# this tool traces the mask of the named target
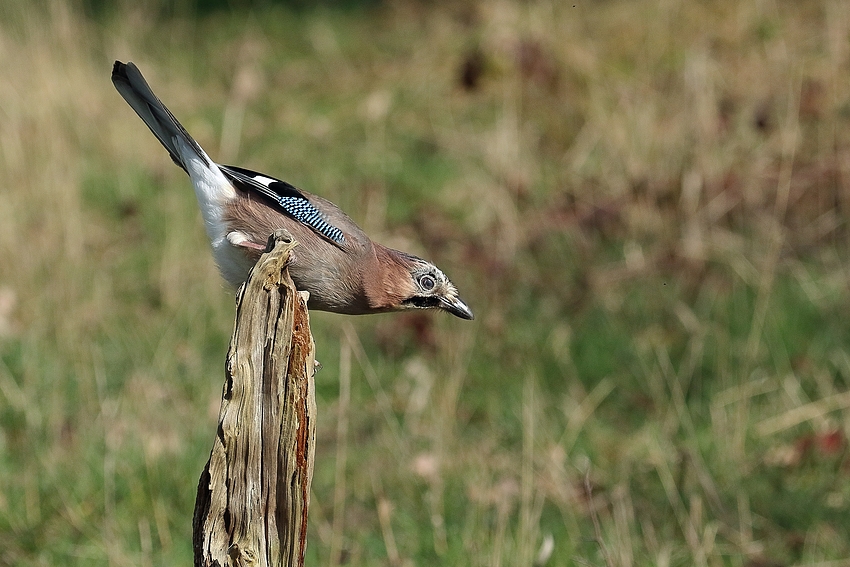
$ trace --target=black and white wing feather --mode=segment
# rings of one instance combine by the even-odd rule
[[[338,244],[343,244],[345,240],[342,230],[330,223],[325,216],[310,201],[300,190],[288,183],[247,169],[231,166],[219,165],[220,169],[233,183],[237,188],[257,192],[276,203],[282,211],[299,222],[309,227],[322,236]]]

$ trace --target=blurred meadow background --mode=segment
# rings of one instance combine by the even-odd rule
[[[157,93],[215,159],[267,172],[335,201],[379,241],[435,260],[457,284],[478,318],[472,323],[433,313],[352,318],[315,312],[311,317],[317,345],[318,446],[308,547],[308,565],[633,566],[839,566],[850,562],[850,233],[850,3],[843,0],[432,1],[285,3],[4,0],[0,16],[0,565],[190,565],[194,492],[213,439],[235,301],[216,273],[189,182],[109,82],[113,59],[137,62]]]

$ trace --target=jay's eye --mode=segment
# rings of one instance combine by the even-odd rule
[[[418,281],[421,288],[426,291],[431,291],[435,287],[436,283],[434,277],[426,274],[420,277]]]

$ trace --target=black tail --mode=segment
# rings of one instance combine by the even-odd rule
[[[172,159],[177,165],[186,170],[178,148],[177,139],[181,140],[189,146],[203,162],[209,165],[209,159],[201,148],[154,93],[137,67],[131,61],[126,64],[115,60],[112,73],[112,82],[120,94],[141,118],[160,142],[168,151]]]

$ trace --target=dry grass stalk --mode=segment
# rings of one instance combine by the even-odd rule
[[[297,245],[288,235],[276,234],[269,241],[269,251],[261,258],[237,296],[237,319],[230,345],[218,429],[209,461],[201,477],[195,509],[193,542],[196,566],[219,565],[302,566],[306,547],[307,517],[315,451],[314,344],[310,330],[306,299],[296,291],[286,268],[290,252]]]

